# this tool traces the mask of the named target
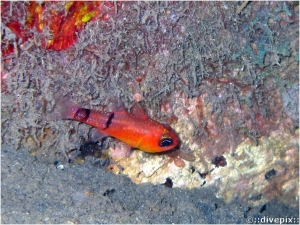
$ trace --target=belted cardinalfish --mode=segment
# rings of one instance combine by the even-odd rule
[[[66,109],[65,114],[66,119],[71,119],[96,127],[101,133],[115,138],[134,148],[137,148],[145,152],[154,153],[167,151],[172,149],[179,144],[179,138],[173,129],[168,125],[160,123],[148,117],[144,110],[140,105],[136,104],[131,108],[131,112],[124,110],[118,110],[110,112],[105,112],[83,108],[75,106],[70,106]]]

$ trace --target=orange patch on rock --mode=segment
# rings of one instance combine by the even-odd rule
[[[18,39],[22,38],[23,43],[33,37],[33,31],[35,30],[40,33],[45,32],[47,35],[46,28],[50,35],[51,32],[51,37],[45,35],[42,41],[42,45],[44,48],[56,50],[63,50],[68,48],[76,42],[77,38],[77,33],[81,31],[87,22],[97,19],[103,20],[107,20],[110,18],[110,14],[114,13],[115,4],[108,2],[95,1],[93,2],[83,2],[73,1],[63,4],[60,2],[48,2],[38,3],[31,1],[26,5],[24,7],[26,12],[22,14],[12,12],[12,16],[7,13],[2,13],[1,19],[10,30],[15,34]],[[2,50],[2,54],[7,55],[13,52],[13,48],[12,43],[7,43]],[[1,12],[9,12],[10,3],[3,3]],[[21,3],[15,3],[18,7],[21,7]],[[105,6],[105,13],[102,12],[103,6]],[[25,20],[25,23],[19,22]]]

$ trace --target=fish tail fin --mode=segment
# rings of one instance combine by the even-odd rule
[[[55,100],[54,106],[50,112],[48,113],[46,113],[46,118],[49,120],[54,120],[69,119],[73,119],[74,115],[74,109],[76,112],[78,108],[81,108],[78,105],[71,101],[69,99],[67,96],[59,96],[58,94],[54,96],[54,102]]]
[[[63,119],[73,119],[74,117],[74,111],[76,112],[80,107],[78,105],[66,98],[62,98],[58,99],[58,100],[56,104],[57,106],[57,114],[58,118]]]

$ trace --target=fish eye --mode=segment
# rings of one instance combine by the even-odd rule
[[[172,143],[173,145],[173,143],[172,139],[168,138],[164,138],[160,140],[159,145],[161,147],[167,147],[171,145]]]

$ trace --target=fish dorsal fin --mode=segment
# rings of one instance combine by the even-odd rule
[[[137,103],[133,105],[131,109],[131,114],[132,114],[137,117],[143,119],[147,119],[149,118],[144,109],[140,104]]]
[[[114,99],[110,100],[109,104],[107,104],[107,111],[113,112],[120,111],[126,111],[126,110],[125,106],[123,102],[117,99],[112,98]]]

